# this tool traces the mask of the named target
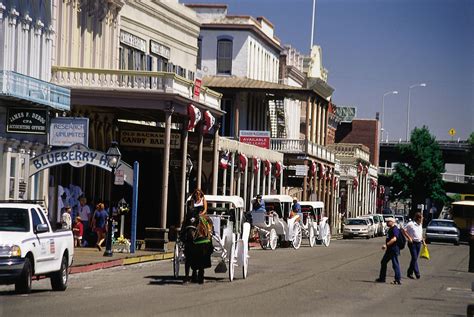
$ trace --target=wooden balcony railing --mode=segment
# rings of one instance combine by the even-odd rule
[[[52,69],[52,82],[61,85],[73,88],[76,87],[85,87],[111,89],[132,89],[154,91],[169,93],[175,93],[192,100],[194,95],[193,86],[193,82],[188,80],[173,73],[163,72],[120,70],[84,68],[64,67],[54,66]],[[205,87],[201,87],[199,101],[208,106],[216,109],[220,109],[220,102],[222,95]]]

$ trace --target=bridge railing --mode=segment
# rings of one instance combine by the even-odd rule
[[[451,173],[442,173],[442,177],[443,181],[447,182],[456,183],[466,184],[469,183],[474,183],[474,176],[470,175],[457,174]],[[386,175],[390,175],[394,172],[395,168],[391,168],[379,167],[378,172],[379,174]]]

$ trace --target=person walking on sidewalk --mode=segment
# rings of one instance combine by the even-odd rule
[[[93,229],[97,234],[97,242],[96,246],[99,251],[102,251],[101,246],[105,239],[106,228],[106,224],[107,224],[106,220],[108,216],[107,212],[103,203],[99,203],[96,208],[96,209],[92,218],[92,223]]]
[[[402,230],[402,232],[405,236],[408,242],[408,247],[410,251],[411,257],[410,265],[407,272],[407,277],[414,280],[413,272],[418,280],[420,277],[420,273],[417,261],[419,256],[422,244],[426,244],[423,238],[422,219],[422,216],[420,212],[416,212],[414,215],[413,221],[411,221],[405,226],[405,230]]]
[[[390,284],[401,284],[401,279],[400,266],[399,262],[398,257],[400,250],[397,243],[397,238],[400,233],[400,231],[395,224],[395,218],[391,217],[386,219],[387,225],[389,228],[386,239],[386,243],[381,247],[385,252],[383,257],[381,261],[381,265],[379,277],[375,282],[384,283],[386,279],[387,263],[392,260],[392,265],[395,275],[395,280]]]
[[[65,209],[64,213],[63,213],[61,218],[62,224],[62,228],[65,229],[71,230],[72,228],[71,209],[71,207],[70,206],[66,206]]]

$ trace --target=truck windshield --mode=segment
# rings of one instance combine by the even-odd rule
[[[0,208],[0,231],[24,232],[28,232],[30,228],[29,227],[29,218],[27,209],[17,208]]]

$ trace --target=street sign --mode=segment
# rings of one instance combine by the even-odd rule
[[[115,175],[114,184],[117,185],[124,185],[124,171],[122,170],[117,170],[115,171]]]
[[[308,166],[306,165],[296,165],[295,171],[295,175],[298,176],[307,176],[308,168]]]
[[[454,136],[456,134],[456,130],[453,128],[452,127],[449,131],[449,135],[452,136]]]

